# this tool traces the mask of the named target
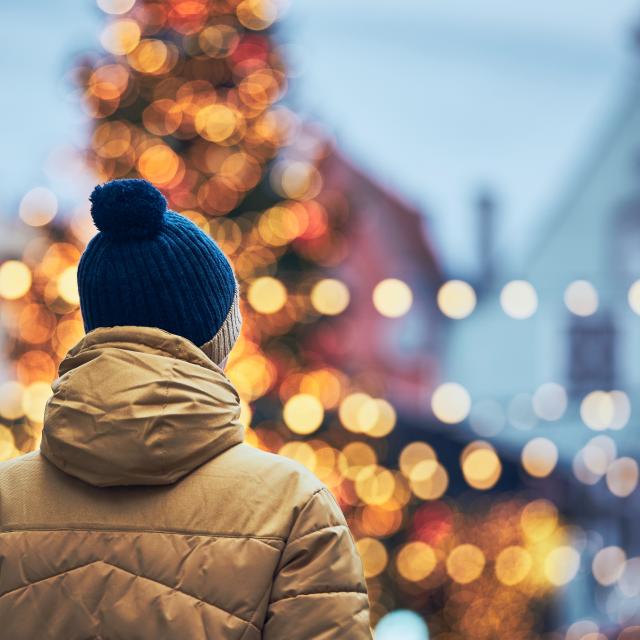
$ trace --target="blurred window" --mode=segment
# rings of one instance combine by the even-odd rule
[[[615,353],[616,333],[613,321],[609,314],[602,313],[587,317],[572,316],[569,329],[569,351],[568,384],[572,397],[580,399],[590,392],[596,390],[612,390],[615,386]]]

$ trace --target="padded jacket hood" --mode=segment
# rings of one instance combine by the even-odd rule
[[[0,464],[0,637],[22,640],[371,640],[368,600],[360,559],[342,512],[329,490],[301,464],[242,444],[238,396],[224,373],[188,340],[157,329],[115,326],[91,331],[64,359],[47,408],[41,450]]]
[[[72,349],[61,364],[46,411],[41,451],[46,458],[63,471],[96,486],[170,484],[243,439],[238,394],[220,368],[192,343],[162,330],[143,327],[115,327],[92,331]]]

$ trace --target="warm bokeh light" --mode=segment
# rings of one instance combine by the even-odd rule
[[[500,582],[508,586],[513,586],[520,583],[528,577],[533,565],[533,560],[530,553],[524,548],[519,546],[509,546],[502,550],[496,558],[495,567],[496,576]]]
[[[55,216],[58,210],[58,203],[56,195],[48,189],[43,187],[36,187],[24,195],[20,203],[19,210],[19,216],[26,224],[35,227],[43,226],[50,222]]]
[[[452,550],[447,558],[446,565],[447,571],[450,577],[456,582],[463,584],[468,584],[479,578],[483,571],[486,563],[485,556],[481,549],[474,545],[470,544],[462,544]]]
[[[70,304],[75,305],[79,305],[80,301],[77,282],[77,266],[74,265],[66,268],[60,275],[58,278],[57,283],[58,292],[63,299]]]
[[[545,574],[548,580],[555,586],[562,586],[568,583],[575,578],[580,566],[580,555],[577,550],[570,546],[559,546],[551,551],[546,558],[544,565]]]
[[[459,280],[451,280],[442,285],[437,294],[437,304],[444,315],[453,319],[462,319],[467,317],[472,313],[475,308],[477,300],[474,289],[466,282]]]
[[[6,260],[0,267],[0,296],[8,300],[15,300],[22,297],[28,292],[31,287],[32,281],[32,275],[30,269],[23,262],[15,260]]]
[[[598,431],[604,430],[608,428],[613,429],[621,429],[625,427],[628,422],[631,413],[630,402],[627,394],[621,391],[617,391],[607,392],[598,390],[588,394],[583,398],[580,408],[580,414],[583,421],[589,428]]]
[[[578,280],[571,283],[564,292],[564,300],[567,307],[573,314],[584,317],[592,315],[598,310],[599,301],[597,292],[593,285],[588,281],[584,280]]]
[[[449,476],[443,465],[433,460],[425,460],[415,465],[409,477],[410,488],[414,495],[423,500],[436,500],[442,497],[448,489],[449,483]]]
[[[247,295],[248,302],[257,313],[268,314],[272,314],[276,313],[282,309],[286,303],[287,299],[287,290],[281,281],[272,277],[265,276],[255,280],[250,284]]]
[[[613,495],[620,497],[626,497],[633,493],[638,486],[639,474],[639,469],[638,464],[633,458],[627,457],[623,457],[612,462],[606,472],[606,480],[607,486]]]
[[[418,582],[428,577],[434,570],[438,562],[437,557],[432,547],[425,543],[419,541],[409,543],[403,546],[399,552],[396,561],[398,571],[403,578],[413,582]]]
[[[514,280],[505,285],[501,292],[500,298],[501,306],[506,314],[515,319],[526,319],[532,316],[536,312],[538,305],[538,299],[537,294],[533,286],[529,282],[522,280]]]
[[[119,19],[112,22],[105,27],[100,37],[100,41],[105,49],[110,52],[117,55],[123,55],[129,53],[134,50],[140,41],[141,33],[140,27],[136,21],[131,19]]]
[[[598,582],[604,586],[609,586],[617,582],[623,574],[625,568],[626,556],[624,550],[616,546],[610,546],[599,550],[594,557],[592,565],[592,571],[595,578]]]
[[[327,315],[337,315],[343,312],[347,308],[350,298],[349,290],[343,282],[335,279],[324,279],[315,284],[311,292],[311,303],[318,312]]]
[[[434,414],[440,421],[449,424],[456,424],[465,420],[469,414],[471,407],[471,399],[467,390],[460,384],[449,382],[441,385],[434,391],[431,401],[431,407]]]
[[[435,452],[431,446],[424,442],[413,442],[404,447],[399,457],[399,466],[402,473],[407,477],[411,477],[412,471],[419,463],[437,460]]]
[[[380,314],[390,318],[397,318],[406,314],[411,308],[413,301],[413,295],[411,290],[406,283],[398,279],[391,278],[384,280],[377,284],[373,292],[373,304]]]
[[[321,425],[324,418],[324,409],[318,398],[309,394],[299,394],[292,397],[286,402],[283,412],[283,419],[290,430],[298,434],[310,434],[317,430]]]
[[[370,578],[377,576],[386,568],[388,561],[388,555],[384,546],[379,540],[368,537],[364,537],[357,541],[357,547],[363,563],[365,577]]]
[[[558,512],[556,507],[550,502],[544,499],[539,499],[533,501],[526,505],[522,511],[520,519],[520,525],[526,537],[534,542],[539,542],[549,538],[554,532],[558,525]]]
[[[123,14],[129,11],[135,5],[135,0],[97,0],[97,4],[100,9],[106,13],[111,14]]]
[[[551,440],[541,437],[530,440],[522,450],[522,465],[529,475],[539,478],[546,477],[552,473],[558,461],[558,450],[555,444]]]
[[[25,388],[22,400],[22,407],[24,415],[33,422],[37,422],[41,423],[43,421],[45,405],[52,392],[50,384],[46,382],[36,382]]]
[[[469,444],[463,451],[461,457],[461,465],[463,474],[466,481],[470,486],[476,489],[483,490],[490,489],[496,484],[500,477],[502,470],[502,465],[498,456],[490,444],[480,441]]]

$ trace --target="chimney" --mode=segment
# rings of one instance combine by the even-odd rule
[[[495,273],[495,239],[497,206],[495,197],[490,189],[482,189],[477,195],[475,204],[478,230],[477,236],[478,240],[479,275],[479,285],[481,289],[486,290],[493,284]]]

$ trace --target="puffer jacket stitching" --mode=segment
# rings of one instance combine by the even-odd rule
[[[253,627],[259,630],[261,634],[263,630],[258,628],[254,621],[257,615],[261,608],[262,602],[271,590],[271,584],[268,584],[262,595],[261,595],[255,610],[249,622],[249,626],[245,629],[239,639],[239,640],[243,640],[249,631],[250,628]]]
[[[52,527],[48,525],[41,526],[30,524],[25,528],[18,527],[4,528],[0,528],[0,535],[6,533],[16,533],[34,531],[46,532],[46,531],[93,532],[116,533],[120,532],[133,533],[154,533],[184,536],[182,535],[188,535],[215,538],[248,539],[254,539],[263,543],[279,551],[280,545],[269,544],[269,541],[285,542],[284,538],[276,536],[265,536],[246,534],[224,532],[220,533],[205,531],[180,529],[150,529],[135,527],[120,526],[116,528],[111,527],[107,528],[95,527],[84,527],[80,525],[72,528],[64,527]]]
[[[288,600],[294,599],[300,597],[326,596],[341,595],[352,594],[367,595],[366,591],[355,589],[350,589],[348,590],[325,590],[316,592],[298,593],[289,596],[285,596],[271,603],[274,604]]]
[[[136,574],[116,564],[102,560],[96,560],[75,567],[71,569],[57,573],[16,588],[2,594],[0,598],[4,597],[22,590],[26,590],[34,585],[48,581],[56,578],[88,567],[94,565],[102,564],[110,566],[129,575],[154,583],[174,592],[195,600],[219,610],[253,627],[259,632],[260,630],[253,622],[245,619],[238,615],[223,608],[216,604],[200,598],[183,590],[176,588],[144,575]]]
[[[328,529],[335,529],[344,528],[348,529],[348,525],[340,523],[329,525],[324,525],[315,529],[311,530],[296,538],[292,540],[288,541],[288,543],[298,542],[311,535],[324,531]]]

